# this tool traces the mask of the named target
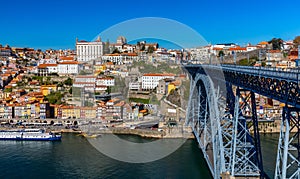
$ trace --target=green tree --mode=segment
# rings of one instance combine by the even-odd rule
[[[63,96],[63,94],[57,91],[56,92],[52,92],[45,97],[44,99],[46,100],[51,104],[60,104],[62,103],[61,100]]]
[[[88,73],[86,71],[82,70],[79,72],[79,75],[86,75]]]
[[[141,51],[144,51],[145,49],[145,45],[143,43],[141,46]]]
[[[6,88],[5,87],[4,92],[12,92],[12,88]]]
[[[148,53],[152,54],[155,50],[156,49],[152,46],[149,46],[147,50],[147,54]]]
[[[272,44],[272,49],[275,50],[281,50],[282,49],[283,41],[281,38],[274,38],[267,43]]]
[[[296,36],[294,40],[293,39],[294,45],[297,49],[298,45],[300,45],[300,36]]]
[[[64,81],[64,85],[72,86],[73,82],[73,80],[69,77]]]
[[[222,51],[219,51],[218,56],[220,57],[225,55],[224,51],[220,50]]]
[[[115,48],[112,53],[113,54],[120,54],[121,53],[118,48]]]

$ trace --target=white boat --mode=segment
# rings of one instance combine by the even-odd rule
[[[0,140],[27,140],[46,141],[54,141],[61,140],[61,134],[59,133],[51,133],[53,132],[46,133],[44,130],[40,129],[23,129],[21,130],[1,130],[0,133]]]

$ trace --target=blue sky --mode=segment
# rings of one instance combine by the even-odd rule
[[[254,43],[264,40],[269,40],[274,37],[279,37],[286,40],[293,39],[296,35],[300,35],[299,11],[300,1],[254,0],[250,1],[226,0],[202,0],[182,1],[174,0],[170,1],[154,0],[132,0],[128,1],[110,0],[35,0],[16,0],[14,1],[1,1],[0,13],[2,17],[0,25],[0,44],[4,45],[8,44],[12,46],[42,48],[40,49],[52,48],[56,49],[65,48],[74,48],[76,36],[80,39],[91,40],[102,31],[114,25],[127,20],[135,18],[148,17],[160,17],[172,19],[189,26],[200,34],[209,42],[213,43],[234,42],[243,45],[249,42]],[[107,41],[105,37],[102,37],[103,41]],[[110,41],[115,41],[115,39],[110,39]]]

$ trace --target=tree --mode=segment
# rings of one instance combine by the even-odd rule
[[[218,56],[220,57],[225,55],[224,51],[220,50],[222,51],[219,51]]]
[[[6,88],[5,87],[4,92],[12,92],[12,88]]]
[[[147,50],[147,54],[148,53],[152,54],[155,50],[156,49],[152,46],[149,46]]]
[[[141,49],[141,51],[144,51],[145,50],[145,46],[146,45],[142,44]]]
[[[274,38],[267,43],[272,44],[272,49],[275,50],[281,50],[282,49],[283,41],[281,38]]]
[[[69,76],[64,82],[65,85],[72,86],[73,82],[73,81]]]
[[[112,54],[116,54],[116,53],[120,54],[120,52],[118,48],[115,48],[112,53]]]
[[[297,49],[298,45],[300,45],[300,36],[296,36],[294,40],[293,39],[294,45]]]

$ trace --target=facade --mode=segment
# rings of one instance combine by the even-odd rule
[[[269,50],[268,52],[267,50],[266,57],[267,55],[266,65],[268,66],[275,67],[282,61],[284,57],[282,52],[279,50]]]
[[[139,82],[130,82],[129,85],[129,90],[140,90],[141,86]]]
[[[160,80],[168,78],[173,79],[175,79],[175,75],[173,74],[144,74],[142,77],[142,89],[145,90],[151,90],[157,87],[159,83]]]
[[[60,62],[58,65],[58,74],[78,74],[79,72],[79,66],[78,62],[74,61],[69,61],[67,62]]]
[[[95,41],[91,42],[83,41],[78,41],[76,38],[76,44],[77,60],[80,62],[85,62],[99,58],[103,55],[104,45],[104,44],[101,40],[99,36],[98,39]]]
[[[130,64],[134,62],[132,61],[138,61],[138,55],[135,53],[123,53],[121,54],[107,54],[102,56],[102,60],[106,62],[112,62],[117,65]]]
[[[110,77],[100,77],[102,78],[97,78],[96,81],[96,85],[99,86],[114,86],[115,84],[115,79]]]
[[[75,82],[91,82],[95,83],[96,77],[91,75],[77,75],[75,78]]]

